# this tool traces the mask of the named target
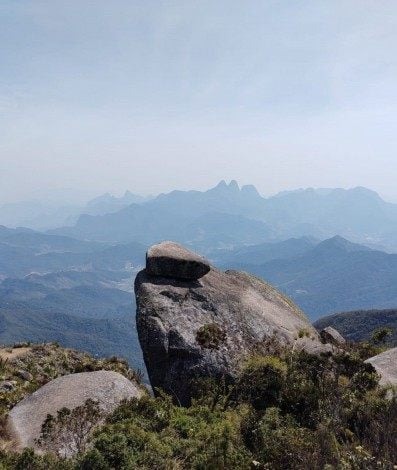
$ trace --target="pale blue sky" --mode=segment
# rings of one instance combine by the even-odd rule
[[[0,0],[0,202],[23,199],[34,191],[67,187],[97,192],[130,190],[142,193],[155,193],[176,188],[207,188],[221,179],[236,179],[242,183],[254,183],[263,194],[305,186],[369,186],[389,198],[397,199],[397,2],[378,0],[247,1],[195,0],[168,1],[146,0]]]

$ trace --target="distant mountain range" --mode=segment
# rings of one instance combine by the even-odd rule
[[[4,225],[12,228],[25,227],[37,230],[43,230],[52,229],[61,226],[67,226],[75,224],[81,214],[102,215],[117,211],[131,204],[139,204],[149,200],[153,197],[145,197],[134,194],[130,191],[126,191],[123,196],[119,197],[114,196],[109,193],[104,194],[93,199],[82,205],[67,202],[66,198],[64,202],[34,200],[0,205],[0,225]]]
[[[248,244],[297,238],[305,236],[324,239],[339,235],[356,242],[363,243],[382,249],[392,251],[397,250],[397,204],[388,203],[382,200],[377,193],[361,187],[348,190],[340,189],[311,189],[281,193],[275,197],[263,198],[252,185],[240,188],[234,180],[229,185],[222,181],[216,187],[204,192],[196,191],[175,191],[162,195],[142,204],[131,204],[118,211],[103,215],[81,215],[74,226],[55,229],[51,233],[71,236],[84,239],[111,242],[137,241],[147,245],[163,239],[172,239],[189,245],[193,247],[198,246],[204,251],[216,248],[232,248]]]
[[[385,252],[397,250],[397,205],[386,203],[375,193],[364,188],[305,190],[283,193],[271,198],[263,198],[252,185],[239,187],[235,180],[228,184],[223,181],[208,191],[174,191],[146,201],[128,192],[120,199],[106,194],[91,201],[84,209],[92,214],[81,214],[74,225],[50,230],[45,233],[23,228],[13,229],[0,226],[0,341],[37,340],[53,340],[97,354],[111,354],[111,350],[128,358],[136,366],[141,367],[142,361],[138,348],[134,318],[135,310],[132,288],[135,275],[144,264],[145,253],[148,245],[164,239],[179,241],[205,255],[217,266],[248,271],[263,278],[290,296],[313,319],[339,311],[373,309],[392,309],[397,307],[397,255]]]
[[[89,201],[88,202],[83,210],[84,213],[92,215],[103,215],[108,213],[112,213],[120,210],[129,205],[134,204],[140,204],[148,201],[152,199],[152,196],[146,197],[140,196],[133,193],[127,190],[122,197],[116,197],[108,193],[102,195]]]

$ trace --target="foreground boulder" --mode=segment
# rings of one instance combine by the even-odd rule
[[[84,404],[88,398],[97,401],[101,409],[106,413],[112,412],[123,399],[142,396],[142,391],[138,385],[134,384],[119,373],[104,370],[100,371],[72,374],[60,377],[48,383],[29,396],[24,399],[11,410],[8,416],[7,426],[8,432],[15,443],[18,449],[29,447],[39,450],[36,440],[40,437],[41,427],[48,414],[56,415],[58,410],[64,407],[72,409]]]
[[[173,396],[176,401],[186,405],[190,402],[194,378],[224,376],[233,380],[245,357],[265,346],[266,341],[275,338],[282,344],[314,352],[327,349],[321,342],[318,334],[301,311],[290,300],[268,284],[253,276],[235,271],[222,272],[213,267],[204,275],[197,280],[197,272],[191,262],[197,256],[174,243],[169,251],[169,243],[148,251],[148,268],[140,272],[135,280],[135,289],[137,304],[137,325],[140,342],[152,387],[161,388]],[[163,252],[156,259],[155,270],[152,261],[153,253]],[[169,267],[184,266],[183,276],[179,268],[174,270]],[[190,277],[188,270],[190,265],[193,271]]]
[[[371,364],[375,369],[380,376],[381,377],[380,384],[385,386],[390,385],[397,386],[397,348],[393,348],[386,351],[365,361]]]

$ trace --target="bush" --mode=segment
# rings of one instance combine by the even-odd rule
[[[279,349],[278,355],[255,355],[244,362],[239,376],[234,383],[222,378],[203,380],[190,407],[181,407],[174,404],[171,398],[162,393],[155,397],[146,396],[125,401],[92,433],[88,446],[86,438],[79,456],[68,460],[47,456],[37,456],[29,450],[20,455],[0,453],[0,468],[55,469],[105,470],[118,469],[169,470],[200,469],[242,469],[351,470],[392,469],[397,461],[397,399],[391,390],[379,387],[379,378],[373,368],[362,360],[362,349],[355,347],[333,355],[314,356],[301,351],[293,352]],[[54,436],[54,429],[73,429],[74,413],[63,411],[62,415],[47,421],[47,436]],[[90,423],[90,413],[80,410],[78,416]]]
[[[273,356],[255,356],[248,360],[244,366],[239,380],[236,389],[237,400],[247,402],[257,409],[264,409],[277,403],[286,378],[287,368],[287,364],[277,357]]]
[[[41,433],[38,443],[42,449],[48,452],[52,452],[66,457],[76,454],[81,454],[85,452],[88,441],[93,429],[103,418],[103,414],[97,402],[89,399],[84,404],[71,410],[65,407],[58,411],[57,416],[48,415],[42,426]]]
[[[225,342],[226,338],[226,334],[224,330],[220,326],[215,323],[206,324],[199,328],[196,334],[196,340],[200,346],[204,349],[219,349],[220,345]]]

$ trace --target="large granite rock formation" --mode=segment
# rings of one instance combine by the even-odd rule
[[[386,351],[378,355],[371,358],[366,361],[372,365],[380,376],[381,377],[380,384],[385,386],[390,385],[397,386],[397,348],[386,350]]]
[[[36,441],[40,435],[42,425],[48,414],[56,415],[58,410],[64,407],[72,409],[84,404],[87,399],[95,400],[106,413],[113,411],[123,399],[141,396],[143,392],[139,386],[133,383],[120,374],[112,371],[101,370],[93,372],[79,373],[63,376],[51,381],[17,404],[10,412],[8,416],[7,427],[10,436],[18,449],[29,447],[40,450]]]
[[[268,284],[251,275],[234,271],[223,272],[206,264],[206,270],[199,271],[189,262],[197,256],[177,245],[167,242],[149,250],[148,259],[149,267],[138,274],[135,283],[137,306],[137,325],[140,342],[152,387],[162,388],[182,404],[189,404],[192,379],[205,376],[224,376],[233,379],[245,357],[264,345],[265,341],[275,337],[281,343],[313,352],[328,349],[321,342],[318,334],[301,311],[290,300]],[[162,253],[156,260],[156,270],[150,261],[154,253]],[[180,264],[187,269],[174,268]],[[192,273],[187,272],[191,265]]]

